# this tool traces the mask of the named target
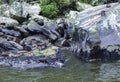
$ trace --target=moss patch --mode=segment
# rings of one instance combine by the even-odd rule
[[[39,49],[35,50],[32,51],[24,54],[27,56],[30,56],[30,54],[37,56],[47,56],[51,55],[56,54],[55,50],[53,50],[49,48],[48,49],[42,50],[37,50]]]

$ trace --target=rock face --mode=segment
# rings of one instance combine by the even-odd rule
[[[53,24],[48,25],[50,24],[46,25],[45,25],[43,29],[42,27],[42,33],[46,36],[52,40],[54,40],[58,39],[59,35],[55,29],[53,28],[55,27],[57,27]]]
[[[0,5],[0,16],[4,16],[9,17],[9,8],[8,4],[2,4],[4,5]],[[4,12],[3,13],[3,11],[4,11]]]
[[[38,15],[40,13],[41,9],[39,5],[40,4],[34,4],[32,5],[25,2],[18,2],[14,1],[12,5],[10,7],[10,16],[15,19],[21,23],[23,22],[27,19],[28,15],[32,16],[33,15]]]
[[[27,25],[28,29],[27,27],[28,31],[35,33],[40,33],[42,30],[42,26],[38,24],[34,21],[29,21],[31,22]]]
[[[66,61],[64,61],[65,59],[63,55],[59,54],[60,56],[55,57],[52,55],[45,57],[41,55],[42,56],[27,56],[23,55],[19,57],[15,57],[11,56],[12,57],[8,56],[1,56],[0,59],[0,65],[10,66],[11,67],[19,69],[25,69],[38,68],[43,67],[41,68],[46,67],[56,67],[60,68],[65,64],[62,64]],[[62,59],[63,60],[60,59],[61,57]]]
[[[52,45],[52,41],[54,41],[61,37],[59,33],[58,33],[56,29],[57,29],[57,24],[53,23],[53,21],[44,20],[44,16],[42,20],[41,16],[40,18],[33,17],[28,23],[21,25],[19,25],[19,23],[13,19],[8,18],[4,17],[1,17],[0,26],[0,65],[5,65],[10,66],[15,68],[26,69],[32,68],[47,67],[61,67],[63,66],[65,62],[65,58],[63,54],[62,55],[62,51],[58,49],[59,48]]]
[[[82,60],[85,61],[93,61],[97,60],[104,61],[108,61],[119,60],[120,58],[120,28],[119,23],[120,25],[120,18],[119,20],[120,12],[119,14],[120,7],[119,3],[114,3],[113,5],[112,3],[110,8],[106,8],[104,5],[89,9],[79,13],[77,15],[76,21],[73,23],[75,23],[77,28],[74,29],[76,29],[73,36],[73,41],[72,45],[73,53]],[[118,13],[115,12],[118,11]],[[90,13],[89,15],[87,14]]]
[[[13,27],[18,25],[19,24],[16,20],[9,18],[5,17],[1,17],[0,15],[0,25],[5,25],[7,27]]]
[[[1,51],[2,49],[1,54],[4,52],[9,51],[10,51],[17,52],[15,51],[23,50],[23,47],[17,43],[12,41],[8,41],[5,39],[1,38],[0,47]]]
[[[90,8],[92,8],[92,6],[88,4],[84,3],[80,3],[79,1],[77,2],[76,3],[77,7],[76,5],[78,11],[84,10]]]
[[[39,46],[39,49],[44,49],[48,46],[49,42],[48,38],[47,40],[45,36],[41,35],[32,35],[34,36],[30,36],[26,38],[25,38],[22,40],[21,40],[20,44],[24,46],[26,49],[28,47],[32,49],[38,49]]]

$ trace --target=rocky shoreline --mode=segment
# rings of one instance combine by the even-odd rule
[[[83,12],[72,11],[68,14],[67,18],[61,18],[53,20],[51,20],[47,18],[40,15],[39,16],[40,10],[40,6],[36,5],[31,5],[27,3],[23,3],[23,7],[24,9],[21,16],[20,7],[21,3],[20,2],[16,2],[9,6],[6,6],[6,11],[6,12],[10,11],[8,12],[10,13],[1,13],[0,20],[0,65],[5,65],[10,66],[16,68],[24,68],[24,69],[28,68],[51,67],[62,67],[64,64],[66,60],[61,48],[65,47],[70,47],[73,52],[73,54],[83,61],[97,61],[95,60],[104,61],[108,61],[119,60],[120,58],[120,25],[119,27],[120,21],[120,13],[116,13],[115,11],[119,11],[120,9],[119,3],[113,3],[110,8],[106,8],[106,6],[105,5],[94,7],[90,9],[82,11]],[[34,11],[30,10],[29,8],[34,9],[36,10]],[[0,5],[2,6],[0,8],[5,7],[4,5]],[[114,8],[114,11],[111,11],[112,8]],[[90,12],[92,13],[88,15],[89,11]]]
[[[19,2],[14,2],[13,4],[9,6],[10,9],[9,14],[8,13],[6,17],[5,14],[5,13],[2,13],[0,17],[0,54],[0,65],[5,65],[16,68],[23,68],[25,69],[30,68],[49,67],[62,67],[64,64],[66,60],[64,54],[63,54],[61,49],[64,45],[66,46],[70,46],[69,42],[68,42],[72,37],[71,38],[70,33],[67,32],[68,28],[71,27],[67,21],[63,18],[62,18],[55,20],[51,20],[45,17],[39,15],[40,11],[40,7],[36,4],[37,5],[32,5],[27,3],[23,3],[23,9],[24,7],[23,15],[21,15],[20,8],[21,3]],[[28,8],[35,9],[34,13],[32,10],[30,10],[28,12]],[[8,11],[8,6],[6,3],[6,12]],[[5,7],[3,3],[0,8]],[[27,16],[30,15],[30,17]]]

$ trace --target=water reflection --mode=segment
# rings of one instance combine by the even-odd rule
[[[110,81],[114,82],[113,81],[117,82],[115,81],[120,81],[120,63],[118,62],[114,63],[112,63],[102,64],[100,67],[99,75],[100,75],[98,79],[98,80],[103,81],[107,81],[112,82]]]
[[[71,52],[65,51],[67,59],[68,57],[68,61],[65,66],[66,67],[60,68],[41,68],[37,69],[23,70],[18,70],[0,66],[0,82],[113,82],[115,79],[115,82],[120,80],[120,64],[118,63],[104,63],[104,64],[99,62],[93,63],[88,63],[82,62],[73,56],[72,57]]]

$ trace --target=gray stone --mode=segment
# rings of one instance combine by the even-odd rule
[[[76,2],[77,7],[76,5],[76,7],[78,11],[80,11],[90,8],[94,7],[89,4],[83,3],[82,3],[78,1],[79,2]]]
[[[27,29],[27,25],[22,25],[21,27],[17,26],[15,26],[15,29],[21,33],[23,37],[24,35],[25,37],[30,35],[30,33],[25,29]]]
[[[24,39],[20,41],[20,44],[24,46],[24,47],[28,49],[28,48],[31,49],[29,48],[33,49],[37,49],[42,47],[43,46],[44,47],[48,45],[49,43],[49,41],[45,36],[41,35],[32,35],[34,36],[30,36],[26,38],[24,38]]]
[[[43,26],[41,26],[37,23],[35,21],[31,20],[29,24],[26,26],[29,28],[27,28],[30,32],[39,33],[42,31]]]
[[[7,4],[3,4],[1,5],[0,6],[0,16],[10,17],[9,16],[9,5]],[[4,12],[3,13],[3,11],[4,11]]]
[[[118,11],[119,13],[120,8],[120,7],[119,3],[112,3],[110,8],[106,8],[106,6],[105,5],[94,7],[90,9],[80,12],[76,18],[75,22],[74,22],[76,25],[75,31],[73,37],[73,42],[72,47],[74,54],[82,60],[87,61],[99,60],[102,61],[110,61],[119,60],[120,58],[120,39],[120,29],[119,25],[120,23],[118,18],[120,14],[115,12]]]
[[[4,51],[16,50],[14,51],[16,51],[24,49],[23,48],[23,47],[16,43],[12,41],[1,41],[0,43],[0,47],[4,49]]]
[[[15,19],[19,21],[21,23],[25,21],[28,17],[28,15],[32,16],[33,15],[38,15],[40,13],[41,9],[39,5],[40,4],[36,4],[32,5],[25,2],[20,3],[22,2],[18,2],[14,1],[12,5],[11,3],[10,10],[10,16]]]
[[[43,29],[42,27],[42,33],[50,39],[53,40],[55,40],[59,37],[57,36],[58,34],[56,31],[48,29],[51,27],[46,27],[46,25]]]
[[[14,28],[15,25],[16,27],[19,23],[15,20],[10,18],[5,17],[1,17],[0,15],[0,25],[5,25],[6,27],[10,27]]]

